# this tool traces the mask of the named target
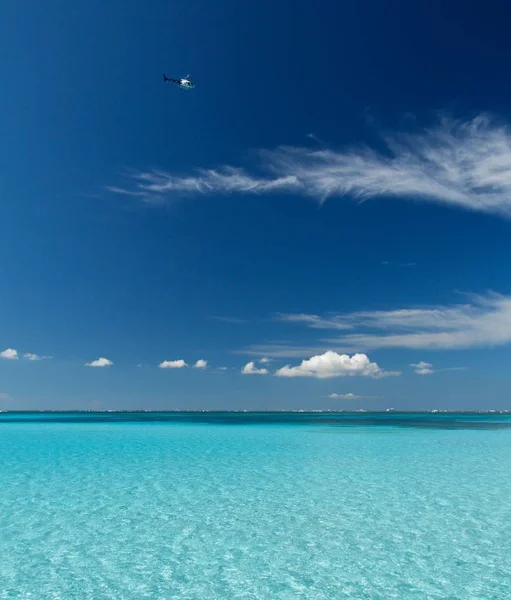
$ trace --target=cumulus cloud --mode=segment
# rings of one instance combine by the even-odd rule
[[[246,364],[243,368],[241,372],[245,375],[249,375],[258,374],[263,375],[268,374],[268,370],[265,368],[257,368],[255,364],[255,362],[251,361]]]
[[[237,193],[248,194],[261,194],[279,192],[292,192],[324,201],[329,198],[348,196],[360,200],[381,197],[429,201],[509,217],[511,213],[511,132],[508,125],[500,123],[486,115],[481,115],[464,121],[442,118],[433,126],[414,133],[395,133],[381,136],[386,149],[383,153],[370,147],[352,147],[340,150],[324,148],[280,147],[274,150],[260,151],[262,174],[251,173],[244,169],[228,166],[217,169],[199,169],[194,174],[180,175],[160,170],[134,172],[128,186],[107,188],[113,192],[137,197],[149,202],[159,201],[167,197]]]
[[[369,396],[359,395],[351,393],[340,394],[336,393],[331,393],[328,397],[332,399],[346,399],[350,400],[367,399],[374,399],[379,398],[376,396]]]
[[[203,369],[207,367],[207,361],[202,359],[198,359],[194,365],[194,368]]]
[[[2,351],[0,353],[0,358],[8,360],[15,360],[19,359],[19,357],[18,353],[15,349],[9,348]]]
[[[355,354],[351,357],[345,353],[341,355],[332,351],[328,351],[323,354],[314,356],[307,360],[303,360],[300,365],[292,367],[288,365],[281,368],[276,371],[275,375],[283,377],[313,377],[322,379],[327,378],[351,376],[360,376],[377,378],[400,375],[400,372],[394,371],[385,371],[380,368],[377,363],[370,361],[367,355],[363,354]]]
[[[106,358],[102,357],[99,358],[91,362],[86,364],[85,366],[98,368],[107,367],[113,365],[112,361]]]
[[[188,367],[187,363],[182,359],[177,359],[179,360],[174,360],[172,361],[166,360],[159,364],[159,368],[166,369],[178,369]]]
[[[305,326],[309,328],[337,331],[344,330],[343,334],[337,337],[323,337],[315,344],[305,346],[281,343],[260,344],[246,348],[242,353],[250,353],[254,356],[299,357],[321,352],[327,348],[340,352],[352,352],[391,348],[442,350],[493,347],[511,344],[511,297],[491,292],[484,295],[468,295],[469,303],[423,307],[417,306],[392,310],[361,311],[343,314],[329,314],[325,316],[303,314],[297,315],[278,315],[277,320]]]

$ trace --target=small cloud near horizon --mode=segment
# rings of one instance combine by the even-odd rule
[[[247,375],[254,375],[258,374],[260,375],[264,375],[268,374],[268,370],[265,368],[257,368],[254,361],[249,361],[242,369],[242,374]]]
[[[391,376],[397,376],[401,374],[399,371],[386,371],[380,368],[378,364],[370,361],[367,355],[358,353],[351,356],[345,354],[341,355],[332,351],[327,351],[323,354],[314,356],[307,360],[303,360],[299,365],[292,367],[287,365],[277,370],[275,375],[282,377],[313,377],[321,379],[350,376],[358,376],[376,378],[381,378]]]
[[[7,360],[16,360],[20,359],[20,355],[17,350],[10,348],[0,352],[0,358]],[[34,353],[24,353],[23,358],[30,361],[35,361],[48,360],[52,358],[51,356],[41,356]]]
[[[100,368],[108,367],[113,365],[112,361],[106,358],[102,357],[99,358],[91,362],[86,364],[87,367]]]
[[[159,368],[166,369],[178,369],[188,367],[188,365],[183,359],[179,359],[177,360],[166,360],[159,364]]]
[[[433,373],[434,372],[432,367],[433,365],[424,361],[420,361],[419,363],[413,363],[409,365],[413,368],[414,368],[416,374],[423,375],[428,375]]]
[[[31,361],[37,361],[48,360],[52,358],[51,356],[42,356],[32,353],[24,353],[24,358]]]

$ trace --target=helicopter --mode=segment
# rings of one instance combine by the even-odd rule
[[[189,80],[189,75],[186,76],[186,78],[175,79],[169,78],[164,74],[163,73],[163,78],[164,82],[171,82],[176,84],[182,89],[186,90],[190,90],[194,88],[195,87],[193,83]]]

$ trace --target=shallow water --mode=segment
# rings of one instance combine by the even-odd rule
[[[0,599],[33,600],[304,599],[411,600],[416,599],[503,600],[511,597],[511,416],[498,414],[302,413],[2,413],[0,419]]]

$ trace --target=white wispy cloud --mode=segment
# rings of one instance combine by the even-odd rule
[[[159,364],[159,368],[166,369],[178,369],[188,367],[188,365],[183,359],[179,359],[177,360],[166,360]]]
[[[52,358],[53,357],[47,356],[42,356],[32,353],[24,353],[24,358],[31,361],[35,361],[48,360]]]
[[[328,395],[328,397],[332,399],[346,399],[350,400],[367,399],[376,399],[379,397],[377,396],[373,396],[359,395],[352,393],[339,394],[337,393],[333,393]]]
[[[257,374],[264,375],[268,374],[268,370],[265,368],[260,368],[256,367],[255,362],[251,361],[250,361],[242,368],[241,373],[245,375],[252,375]]]
[[[233,351],[234,354],[261,356],[269,355],[275,359],[284,358],[300,358],[323,353],[332,345],[325,343],[319,343],[315,345],[305,344],[281,342],[272,341],[267,343],[253,344]]]
[[[107,190],[114,193],[138,197],[146,201],[158,200],[165,196],[189,194],[193,195],[202,194],[227,193],[232,192],[260,194],[272,191],[293,189],[296,184],[295,177],[258,178],[246,173],[243,169],[227,166],[220,170],[206,169],[199,169],[195,175],[182,177],[173,175],[165,171],[158,170],[133,172],[133,178],[136,188],[132,189],[109,186]]]
[[[511,342],[511,297],[495,294],[472,296],[472,303],[468,304],[427,308],[412,308],[388,311],[361,312],[348,316],[360,327],[372,328],[376,330],[395,330],[388,334],[350,334],[342,340],[350,345],[367,348],[390,348],[394,347],[445,349],[467,348],[477,346],[497,346]]]
[[[351,322],[345,317],[333,315],[329,315],[322,317],[312,314],[296,313],[284,314],[280,313],[276,318],[283,322],[303,324],[311,328],[320,329],[353,329],[353,323]]]
[[[91,362],[86,364],[85,366],[90,367],[99,368],[108,367],[113,365],[112,361],[106,358],[102,357],[99,358]]]
[[[429,375],[441,371],[458,371],[467,370],[467,367],[451,367],[436,369],[434,369],[432,364],[424,361],[421,361],[417,363],[411,363],[410,365],[414,370],[416,374],[421,375]]]
[[[264,357],[258,360],[262,364],[267,364],[271,362],[271,359],[267,357]]]
[[[361,311],[343,314],[330,314],[323,317],[316,315],[278,315],[277,320],[306,326],[313,329],[347,330],[345,334],[337,337],[321,338],[313,345],[285,344],[281,343],[253,345],[242,351],[256,356],[291,357],[305,356],[329,349],[343,352],[364,351],[389,348],[398,348],[440,350],[463,349],[478,347],[496,347],[511,343],[511,297],[491,292],[483,295],[469,295],[467,303],[462,304],[401,308],[394,310]]]
[[[509,127],[484,114],[464,121],[442,118],[435,126],[412,133],[398,133],[383,135],[382,140],[386,147],[384,153],[366,146],[349,148],[342,150],[285,146],[272,150],[260,151],[263,175],[251,173],[244,169],[228,166],[217,169],[201,169],[190,175],[179,175],[160,170],[134,172],[126,187],[109,187],[111,192],[139,197],[147,202],[174,196],[224,194],[230,193],[261,194],[272,192],[291,192],[312,197],[320,201],[333,197],[349,196],[361,200],[379,197],[391,197],[434,202],[511,217],[511,132]]]
[[[292,367],[288,365],[281,368],[276,371],[275,375],[283,377],[313,377],[322,379],[327,378],[351,376],[359,376],[377,378],[400,375],[399,371],[385,371],[380,368],[377,363],[370,361],[367,355],[358,353],[351,356],[344,354],[341,355],[332,351],[328,351],[323,354],[314,356],[309,359],[303,361],[297,366]]]
[[[201,359],[198,359],[194,365],[194,368],[201,369],[205,369],[207,366],[207,360]]]

